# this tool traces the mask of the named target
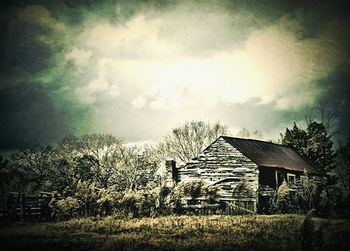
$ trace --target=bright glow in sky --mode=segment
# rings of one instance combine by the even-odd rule
[[[212,13],[216,20],[214,24],[209,23],[199,32],[207,35],[206,42],[197,44],[198,37],[198,26],[189,22],[198,20],[187,20],[185,15],[181,18],[184,22],[179,24],[178,17],[171,14],[158,17],[147,17],[142,14],[136,16],[122,24],[114,25],[103,23],[86,28],[79,38],[81,46],[68,52],[66,58],[74,60],[78,71],[85,69],[95,72],[96,77],[84,86],[75,90],[83,103],[93,103],[98,100],[97,96],[104,92],[105,96],[116,97],[124,94],[118,91],[121,85],[132,87],[135,91],[129,102],[136,110],[147,106],[152,109],[176,111],[182,108],[189,108],[203,104],[215,106],[219,103],[242,103],[254,100],[258,104],[274,103],[277,109],[287,109],[304,105],[318,95],[318,91],[298,93],[293,92],[300,85],[308,85],[313,81],[328,75],[340,62],[329,63],[321,58],[332,58],[335,48],[329,47],[323,48],[324,55],[319,55],[320,39],[299,40],[294,36],[299,24],[285,18],[275,25],[253,31],[243,46],[237,47],[232,38],[224,35],[221,30],[226,28],[228,21],[218,13]],[[216,43],[226,44],[224,49],[215,49]],[[222,27],[217,31],[216,26]],[[178,24],[175,28],[174,22]]]
[[[305,20],[312,14],[299,12],[282,13],[272,8],[269,12],[258,11],[250,5],[229,4],[229,1],[204,1],[198,4],[180,0],[177,4],[157,8],[153,5],[111,4],[108,12],[109,18],[105,17],[102,11],[86,12],[78,23],[68,22],[57,13],[53,14],[42,5],[29,5],[20,9],[16,18],[22,22],[33,23],[49,31],[35,36],[36,40],[50,48],[52,64],[34,77],[34,81],[47,86],[59,86],[51,92],[62,104],[70,109],[81,108],[87,110],[89,120],[79,123],[78,115],[75,124],[89,124],[89,130],[81,128],[81,132],[95,132],[110,133],[123,138],[130,142],[152,140],[162,136],[173,127],[187,120],[219,121],[237,131],[243,127],[262,130],[266,138],[275,138],[294,120],[300,119],[300,110],[306,105],[314,103],[332,87],[319,84],[321,79],[326,79],[342,65],[348,62],[346,41],[341,39],[344,29],[339,18],[333,15],[319,24],[316,33],[308,32],[311,26],[305,27]]]

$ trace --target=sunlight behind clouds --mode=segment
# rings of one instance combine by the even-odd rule
[[[220,122],[238,130],[244,127],[253,131],[259,128],[268,137],[276,139],[281,132],[294,121],[302,121],[305,104],[317,110],[319,102],[327,101],[341,111],[335,127],[344,132],[349,124],[348,108],[349,48],[349,17],[341,5],[323,1],[315,3],[294,3],[228,0],[126,1],[113,1],[94,1],[88,4],[81,2],[72,4],[65,1],[32,1],[18,5],[17,1],[5,4],[3,22],[3,47],[1,87],[2,101],[11,105],[3,107],[2,118],[6,136],[2,141],[17,139],[18,146],[37,138],[45,142],[53,143],[68,134],[105,133],[122,137],[131,142],[155,139],[185,121],[200,120],[212,123]],[[21,125],[21,133],[11,129],[14,125]],[[26,101],[37,106],[22,105]],[[46,122],[52,125],[56,123],[56,127],[46,126]],[[28,134],[29,129],[37,133]]]
[[[162,12],[141,10],[128,18],[118,22],[108,22],[104,20],[89,20],[76,34],[74,46],[66,51],[65,59],[73,61],[75,68],[75,79],[80,80],[71,86],[78,101],[94,110],[92,118],[94,128],[105,132],[120,133],[131,139],[138,137],[125,124],[135,123],[134,130],[145,139],[159,135],[159,129],[164,130],[184,121],[192,119],[223,122],[235,127],[254,126],[250,122],[267,109],[265,116],[260,118],[259,128],[275,132],[282,129],[270,126],[273,119],[280,120],[279,115],[292,111],[297,111],[307,104],[314,103],[326,90],[320,86],[314,88],[317,81],[328,76],[341,64],[347,60],[338,52],[342,50],[339,44],[329,39],[336,35],[329,34],[337,29],[320,30],[317,36],[306,39],[300,39],[301,21],[286,15],[269,24],[261,18],[258,23],[252,13],[220,9],[203,10],[179,7]],[[145,132],[141,124],[153,122],[152,128]],[[244,119],[243,113],[249,117]],[[161,127],[155,126],[161,122]]]
[[[102,92],[106,92],[111,98],[119,95],[116,85],[108,83],[106,75],[123,86],[132,86],[136,89],[129,101],[134,108],[142,108],[146,106],[152,109],[174,111],[186,108],[194,108],[205,100],[207,105],[243,103],[255,99],[257,104],[275,103],[277,109],[287,109],[291,106],[296,107],[303,105],[311,99],[310,93],[297,93],[302,85],[308,85],[312,82],[327,75],[337,64],[331,65],[320,62],[316,63],[320,40],[298,40],[296,36],[298,22],[283,18],[277,24],[258,29],[252,32],[243,46],[238,46],[232,36],[223,36],[223,31],[227,31],[229,17],[216,12],[210,13],[209,20],[216,20],[213,24],[206,22],[197,12],[190,16],[170,12],[166,15],[155,16],[137,15],[123,24],[114,24],[102,23],[86,28],[80,36],[80,42],[86,49],[74,50],[66,57],[75,59],[78,66],[92,55],[98,59],[95,65],[90,71],[97,71],[98,77],[83,87],[78,87],[77,92],[81,94],[83,102],[94,103]],[[198,34],[205,34],[204,42],[198,43]],[[222,43],[214,50],[206,45]],[[331,57],[332,50],[326,49],[327,57]],[[203,20],[208,27],[203,27],[198,20]],[[107,62],[111,67],[100,67]],[[318,95],[317,91],[311,95]],[[198,30],[198,24],[202,30]],[[175,30],[174,24],[178,25]]]
[[[87,50],[75,48],[72,51],[67,54],[66,55],[66,59],[69,60],[73,60],[74,62],[78,67],[85,66],[87,65],[92,53],[90,53],[92,52]]]
[[[95,102],[99,96],[103,98],[111,97],[115,97],[119,95],[118,87],[115,79],[110,77],[111,73],[114,71],[114,67],[113,60],[104,58],[98,61],[97,66],[97,77],[89,82],[86,86],[76,88],[76,93],[80,99],[82,103],[90,104]]]

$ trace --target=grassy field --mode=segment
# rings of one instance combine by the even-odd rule
[[[305,216],[295,215],[275,215],[271,216],[173,216],[153,218],[133,219],[122,220],[109,217],[101,219],[78,219],[57,223],[17,224],[0,228],[0,237],[1,249],[14,250],[152,250],[311,250],[349,250],[350,244],[350,231],[349,222],[345,220],[329,220],[314,218],[305,222]]]

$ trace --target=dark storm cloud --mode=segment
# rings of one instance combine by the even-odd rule
[[[1,3],[0,49],[0,149],[4,150],[20,148],[30,144],[52,143],[56,142],[66,135],[80,131],[80,124],[85,121],[77,121],[84,116],[86,110],[73,106],[75,101],[67,97],[60,101],[59,95],[54,95],[68,83],[62,81],[69,72],[67,69],[58,77],[52,79],[50,84],[46,85],[37,81],[41,73],[55,66],[56,62],[52,60],[53,56],[64,47],[56,37],[55,31],[50,27],[56,24],[43,25],[33,18],[20,17],[21,11],[27,6],[41,1],[6,1]],[[44,36],[53,39],[52,43],[43,41]],[[47,4],[52,5],[55,1],[47,1]]]
[[[325,89],[324,95],[319,98],[320,102],[328,102],[328,108],[336,111],[337,113],[336,129],[337,133],[336,136],[338,140],[340,145],[346,143],[344,142],[349,142],[350,138],[350,65],[343,65],[325,79],[320,80],[320,87]]]
[[[6,89],[0,92],[0,150],[22,147],[32,144],[48,143],[52,143],[72,132],[70,132],[66,114],[56,108],[46,91],[37,85],[21,83],[20,84]]]
[[[64,124],[64,116],[54,109],[54,105],[48,96],[47,92],[35,83],[31,83],[33,74],[37,73],[48,66],[48,62],[50,58],[51,52],[49,47],[36,41],[35,35],[45,32],[41,27],[31,24],[12,19],[15,14],[13,6],[7,6],[1,9],[1,34],[3,34],[0,39],[1,48],[0,69],[0,150],[14,149],[35,143],[46,143],[53,140],[56,140],[67,132],[67,125]]]
[[[259,105],[247,103],[223,105],[197,111],[184,111],[180,114],[173,111],[155,111],[145,107],[137,111],[130,105],[131,99],[136,99],[135,92],[141,90],[140,86],[132,87],[126,79],[124,85],[117,83],[121,95],[115,101],[94,85],[90,85],[90,94],[98,93],[96,104],[82,103],[79,97],[84,96],[84,91],[99,73],[97,67],[99,58],[93,54],[84,71],[68,60],[64,56],[75,50],[76,56],[88,55],[90,48],[78,43],[76,37],[90,26],[97,24],[109,24],[112,30],[119,24],[124,27],[125,22],[139,15],[150,14],[146,20],[174,14],[179,23],[174,22],[173,27],[181,37],[172,38],[184,46],[187,42],[186,52],[194,56],[208,55],[214,51],[225,51],[233,42],[238,47],[244,48],[248,38],[254,31],[279,25],[283,18],[299,23],[295,33],[296,38],[308,45],[309,41],[320,39],[322,43],[340,53],[330,60],[340,57],[349,58],[349,26],[348,7],[346,1],[303,1],[299,0],[277,1],[246,1],[242,0],[232,1],[142,1],[130,0],[126,1],[60,0],[13,0],[0,2],[0,101],[0,149],[15,149],[31,143],[52,143],[71,133],[88,133],[93,131],[118,134],[128,140],[137,141],[157,138],[184,119],[214,119],[208,115],[220,115],[229,126],[263,130],[269,135],[277,135],[279,130],[293,121],[302,119],[300,108],[291,107],[285,111],[277,110],[273,103]],[[299,85],[300,90],[291,90],[290,95],[302,94],[306,90],[312,94],[312,89],[319,90],[321,94],[310,100],[310,105],[316,107],[319,101],[326,100],[331,104],[339,108],[338,128],[342,133],[341,139],[349,137],[349,66],[340,66],[326,77],[321,78],[308,85]],[[215,16],[209,17],[211,11],[232,19],[220,32],[220,23],[216,26]],[[207,20],[209,27],[215,27],[217,40],[209,39],[211,32],[207,32],[202,24]],[[189,32],[196,32],[196,26],[187,31],[185,26],[198,25],[198,36],[188,38]],[[114,65],[105,59],[100,72]],[[145,56],[134,50],[135,58]],[[160,30],[159,36],[164,32],[166,37],[169,30]],[[319,61],[325,60],[321,56],[323,52],[321,46]],[[188,18],[189,23],[185,24],[183,18]],[[241,112],[247,115],[240,119]],[[102,83],[105,78],[96,79]],[[108,49],[105,55],[112,54]],[[97,127],[91,129],[90,124]],[[77,93],[77,86],[81,92]]]
[[[39,43],[36,39],[37,35],[46,31],[43,28],[37,25],[30,24],[23,22],[11,22],[8,27],[7,34],[3,39],[3,44],[5,49],[3,53],[2,66],[1,70],[3,74],[19,77],[19,78],[29,76],[40,71],[48,66],[48,62],[50,58],[51,52],[49,47],[43,43]]]

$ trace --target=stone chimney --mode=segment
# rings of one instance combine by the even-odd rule
[[[176,162],[173,160],[167,160],[165,164],[166,169],[165,184],[167,186],[171,186],[175,185],[178,180],[178,171],[176,167]]]

